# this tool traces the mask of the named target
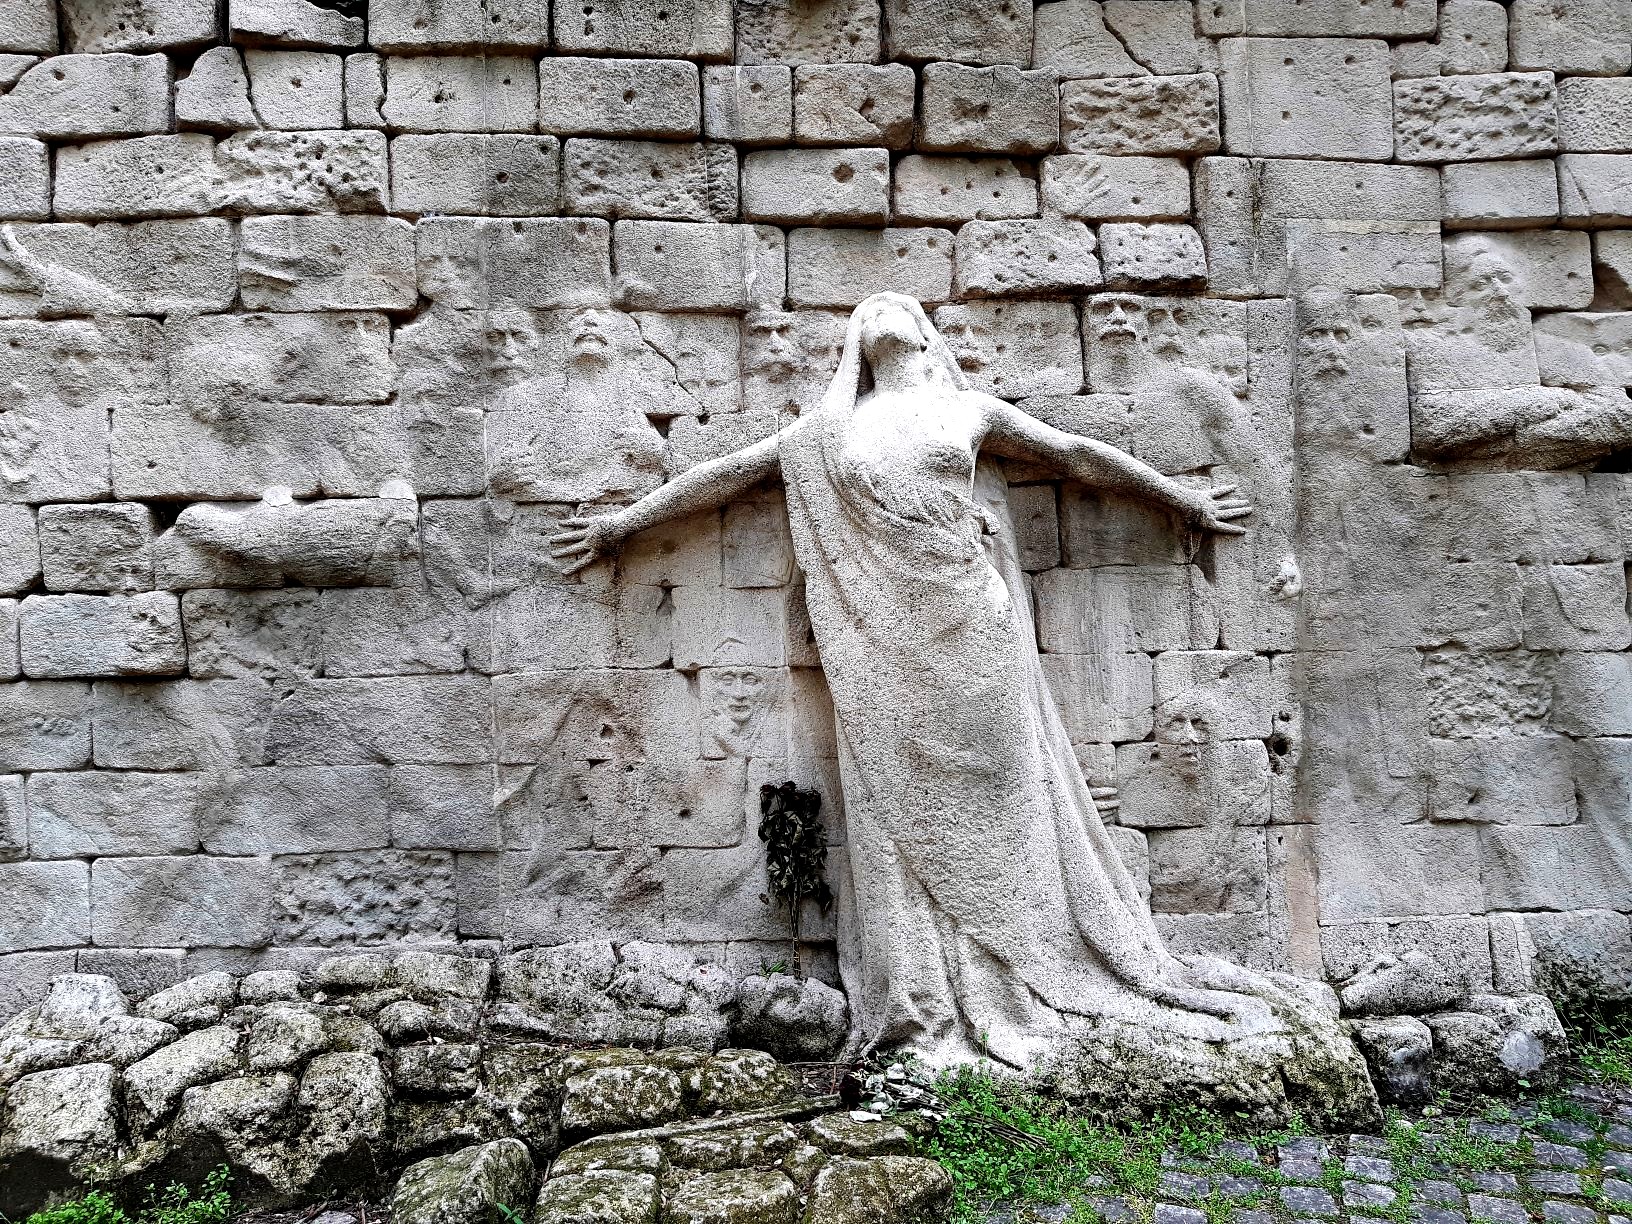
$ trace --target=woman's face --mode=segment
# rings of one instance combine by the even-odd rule
[[[909,349],[924,349],[926,343],[916,318],[905,306],[892,302],[882,302],[863,321],[860,335],[863,351],[870,361],[890,347],[897,346]]]

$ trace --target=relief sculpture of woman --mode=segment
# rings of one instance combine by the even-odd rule
[[[1024,580],[1003,509],[1001,477],[979,458],[983,452],[1046,465],[1066,477],[1166,506],[1195,530],[1238,535],[1251,509],[1228,488],[1187,488],[1115,448],[1048,427],[1009,404],[972,389],[916,300],[881,292],[854,310],[838,370],[821,404],[766,441],[695,467],[622,511],[568,521],[553,554],[571,571],[614,551],[623,539],[661,522],[733,501],[764,479],[780,474],[812,625],[835,711],[851,876],[839,940],[857,1050],[911,1048],[933,1067],[983,1060],[1056,1074],[1066,1091],[1132,1103],[1186,1092],[1273,1113],[1301,1107],[1307,1116],[1358,1117],[1376,1109],[1361,1061],[1339,1028],[1324,987],[1167,950],[1095,807],[1042,671]]]

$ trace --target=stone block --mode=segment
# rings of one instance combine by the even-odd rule
[[[0,594],[14,595],[27,590],[39,577],[39,530],[34,519],[34,508],[13,503],[0,503]]]
[[[1557,147],[1555,91],[1551,73],[1490,73],[1399,81],[1394,84],[1395,157],[1408,162],[1447,162],[1520,158],[1553,152]]]
[[[344,98],[347,127],[385,127],[385,122],[382,111],[386,93],[384,57],[372,52],[364,52],[346,56],[344,68]]]
[[[25,799],[25,777],[21,774],[0,775],[0,862],[28,857],[28,817]]]
[[[1317,38],[1274,39],[1250,38],[1226,39],[1221,45],[1222,96],[1227,151],[1244,155],[1388,160],[1393,154],[1394,140],[1388,45],[1378,40]]]
[[[1045,158],[1042,163],[1041,199],[1044,214],[1097,220],[1181,220],[1189,217],[1191,208],[1190,175],[1184,163],[1176,158],[1070,154]]]
[[[96,687],[93,724],[95,765],[104,769],[187,770],[230,770],[263,763],[265,738],[273,703],[272,689],[258,680],[239,679],[218,681],[132,682],[100,681]]]
[[[486,678],[421,676],[362,679],[311,680],[297,688],[277,706],[267,740],[270,759],[287,764],[357,764],[361,763],[474,764],[490,758],[491,734]]]
[[[1101,257],[1106,283],[1113,286],[1139,290],[1158,288],[1197,287],[1205,282],[1207,274],[1206,256],[1200,235],[1192,226],[1168,223],[1108,223],[1100,227]]]
[[[279,943],[317,945],[452,942],[458,930],[451,854],[414,851],[377,850],[348,853],[283,856],[273,860],[272,910],[274,936]]]
[[[1570,312],[1542,316],[1535,336],[1538,365],[1542,382],[1552,385],[1590,387],[1595,385],[1632,386],[1632,314],[1624,312],[1588,313]]]
[[[554,48],[560,52],[724,61],[732,59],[733,43],[732,0],[606,0],[587,0],[577,5],[556,5],[553,15]]]
[[[738,211],[736,150],[729,144],[569,139],[565,145],[564,198],[567,213],[623,218],[639,218],[684,221],[733,220]]]
[[[12,227],[12,273],[0,287],[0,314],[48,317],[226,310],[236,294],[232,226],[225,220],[193,219],[134,223],[24,225]]]
[[[33,774],[29,787],[29,854],[36,859],[92,858],[107,855],[124,856],[190,853],[198,847],[197,780],[192,775],[119,771]]]
[[[1619,310],[1632,308],[1632,230],[1600,231],[1593,236],[1594,269],[1598,290],[1612,307]]]
[[[387,801],[387,770],[379,765],[293,767],[285,766],[235,770],[230,785],[200,793],[197,839],[207,854],[243,856],[384,848],[391,842],[391,819]]]
[[[473,615],[459,593],[440,588],[374,588],[325,591],[323,598],[324,675],[338,677],[451,672],[463,670],[467,658],[487,658],[489,625],[486,617]]]
[[[67,140],[136,136],[170,130],[171,68],[165,55],[96,54],[52,56],[22,74],[10,91],[0,96],[0,132]]]
[[[1032,43],[1032,13],[1029,6],[1008,4],[969,6],[946,0],[883,0],[886,58],[913,61],[947,60],[978,64],[1028,64]]]
[[[788,300],[796,307],[851,307],[872,293],[888,290],[904,293],[926,303],[945,301],[952,296],[953,235],[950,230],[918,227],[898,229],[800,228],[788,234]]]
[[[0,686],[0,769],[25,771],[81,768],[91,763],[91,690],[89,684],[64,682],[24,682]]]
[[[348,48],[362,45],[365,38],[365,17],[322,6],[310,0],[229,0],[227,15],[229,29],[235,41],[284,47],[319,48]]]
[[[1432,741],[1433,754],[1429,796],[1429,818],[1442,822],[1461,821],[1493,825],[1571,825],[1578,816],[1569,740],[1554,736],[1525,735]]]
[[[1569,152],[1632,153],[1632,80],[1621,78],[1568,77],[1557,81],[1557,123],[1558,149]]]
[[[730,141],[739,145],[770,145],[788,142],[793,136],[793,70],[785,65],[770,64],[760,65],[739,64],[705,67],[702,79],[702,111],[703,135],[710,139]]]
[[[1494,826],[1482,830],[1480,870],[1486,896],[1492,908],[1527,910],[1571,910],[1614,907],[1624,901],[1629,882],[1611,850],[1607,834],[1592,824],[1548,827]]]
[[[1035,586],[1039,640],[1049,653],[1078,654],[1208,649],[1217,642],[1219,614],[1213,594],[1195,566],[1137,565],[1081,569],[1061,569],[1038,575]]]
[[[1083,373],[1081,344],[1075,308],[1067,301],[982,301],[942,306],[934,311],[934,322],[974,388],[1011,400],[1036,395],[1072,395],[1082,389]]]
[[[606,306],[611,296],[611,226],[604,219],[544,217],[504,220],[464,217],[423,218],[415,227],[419,292],[446,307],[463,310],[504,303],[529,308]]]
[[[1321,824],[1317,836],[1321,914],[1328,923],[1362,921],[1433,912],[1483,914],[1487,900],[1480,886],[1480,856],[1477,833],[1464,829],[1390,823],[1333,822]],[[1356,813],[1374,821],[1370,813]]]
[[[94,595],[31,596],[23,601],[20,632],[24,673],[37,679],[105,675],[175,675],[185,669],[185,649],[176,597],[159,591],[128,596]]]
[[[782,232],[769,226],[682,223],[661,221],[620,221],[615,228],[613,247],[618,270],[617,297],[620,304],[630,309],[739,311],[766,304],[780,304],[786,284],[784,240]]]
[[[687,61],[558,57],[541,60],[539,66],[539,129],[561,135],[597,135],[618,137],[695,138],[702,128],[699,67]]]
[[[532,60],[519,57],[431,56],[389,56],[385,61],[386,93],[382,113],[388,126],[405,131],[432,132],[531,132],[539,118],[539,83]]]
[[[199,678],[240,677],[291,677],[315,674],[321,663],[321,646],[317,591],[296,590],[245,592],[214,590],[192,591],[182,597],[183,618],[188,638],[190,673]]]
[[[793,71],[793,136],[798,143],[809,145],[908,147],[913,138],[917,78],[910,67],[900,64],[843,64],[801,65]]]
[[[1060,708],[1073,744],[1097,743],[1105,744],[1148,736],[1152,725],[1152,666],[1149,656],[1141,653],[1121,652],[1103,656],[1046,653],[1041,656],[1044,675]]]
[[[1615,0],[1515,0],[1509,6],[1509,51],[1515,69],[1610,75],[1626,73],[1632,65],[1632,15]]]
[[[1375,10],[1369,5],[1350,4],[1342,0],[1245,0],[1241,7],[1244,23],[1240,31],[1250,35],[1291,36],[1327,36],[1396,38],[1434,34],[1439,21],[1438,0],[1404,0],[1399,4]]]
[[[1512,277],[1508,290],[1518,306],[1547,310],[1580,310],[1590,305],[1594,292],[1590,237],[1585,233],[1555,230],[1525,232],[1456,234],[1445,239],[1446,265],[1453,269],[1472,266],[1482,253],[1493,255]]]
[[[1499,916],[1519,924],[1519,936],[1528,946],[1523,954],[1514,958],[1526,962],[1514,980],[1497,980],[1497,990],[1505,994],[1541,990],[1553,999],[1566,1000],[1625,997],[1632,988],[1632,930],[1625,915],[1602,909],[1571,913],[1530,913]],[[1497,916],[1492,914],[1494,935]]]
[[[1051,217],[1037,220],[971,221],[960,227],[956,239],[956,290],[958,297],[1038,296],[1056,294],[1067,295],[1100,286],[1102,279],[1093,232],[1081,221]]]
[[[49,216],[51,204],[50,167],[47,147],[43,142],[23,137],[0,136],[0,219],[44,219]]]
[[[2,599],[0,603],[0,679],[14,680],[21,676],[21,666],[18,648],[18,632],[19,602],[14,599]]]
[[[251,104],[263,127],[290,130],[341,129],[345,123],[344,106],[343,61],[341,56],[313,51],[249,50],[243,53]]]
[[[147,506],[133,503],[110,503],[86,505],[54,505],[41,507],[37,526],[46,590],[127,593],[153,589],[152,544],[155,532],[153,513]]]
[[[1393,73],[1396,79],[1454,74],[1500,72],[1507,68],[1507,9],[1495,0],[1441,0],[1439,7],[1439,29],[1433,41],[1416,41],[1397,44],[1394,51]]]
[[[1555,223],[1560,215],[1559,177],[1552,161],[1542,159],[1518,161],[1489,161],[1448,164],[1442,170],[1445,228],[1516,228]]]
[[[1125,39],[1108,28],[1106,6],[1096,0],[1052,0],[1035,7],[1031,62],[1038,68],[1052,69],[1065,78],[1135,76],[1148,74],[1151,70],[1131,53]],[[1123,5],[1124,11],[1134,6]]]
[[[456,214],[533,217],[558,213],[560,198],[560,146],[553,136],[448,133],[433,135],[404,135],[391,140],[392,212],[414,214]]]
[[[736,61],[743,65],[859,62],[874,63],[880,58],[882,30],[878,0],[767,0],[763,3],[739,5],[736,14]]]
[[[214,46],[199,55],[186,76],[177,81],[175,92],[175,114],[178,127],[222,133],[262,127],[261,119],[251,102],[248,77],[242,54],[236,47]]]
[[[1428,917],[1400,921],[1343,923],[1323,927],[1321,941],[1322,958],[1327,979],[1337,983],[1345,1014],[1367,1015],[1418,1014],[1450,1006],[1473,994],[1490,990],[1493,973],[1489,931],[1483,918]]]
[[[1632,223],[1632,155],[1567,153],[1556,158],[1562,217],[1566,224],[1584,225],[1625,224]]]
[[[1632,656],[1611,652],[1569,652],[1558,656],[1552,687],[1549,721],[1554,730],[1570,736],[1632,736]]]
[[[1063,81],[1060,88],[1060,143],[1066,151],[1073,153],[1151,155],[1208,153],[1218,149],[1220,140],[1219,82],[1212,73],[1171,76],[1114,78]]]
[[[1124,825],[1145,829],[1193,828],[1211,830],[1219,839],[1210,852],[1230,858],[1234,844],[1226,831],[1238,827],[1263,826],[1271,822],[1272,782],[1267,753],[1261,742],[1246,740],[1194,742],[1194,737],[1213,733],[1201,725],[1176,733],[1173,715],[1181,707],[1170,702],[1165,711],[1157,707],[1153,724],[1158,743],[1122,743],[1116,749],[1115,780],[1122,800],[1117,819]],[[1221,894],[1194,907],[1203,910],[1223,909]],[[1265,843],[1257,841],[1258,874],[1261,878]],[[1198,709],[1194,704],[1183,707],[1186,719]],[[1228,868],[1220,867],[1217,874],[1227,876]],[[1205,842],[1194,850],[1208,849]]]
[[[893,218],[899,221],[950,223],[979,219],[1006,219],[1037,216],[1038,212],[1038,185],[1019,162],[998,158],[929,157],[911,153],[900,160],[895,169],[892,197]]]
[[[97,859],[91,867],[90,904],[99,941],[107,945],[134,947],[261,947],[271,942],[271,864],[263,859],[192,855]]]
[[[427,49],[467,48],[477,53],[493,48],[540,48],[549,46],[549,10],[547,0],[491,0],[478,6],[448,5],[435,0],[371,0],[368,13],[368,40],[380,51],[422,52]]]
[[[960,153],[1004,153],[1025,156],[1053,151],[1060,133],[1060,110],[1055,73],[1050,69],[1028,71],[1009,66],[977,67],[948,63],[927,64],[922,71],[923,108],[917,146],[926,151]]]
[[[883,224],[889,213],[890,156],[885,148],[767,150],[750,153],[744,158],[742,178],[743,215],[747,220],[791,224],[814,222],[826,224]]]
[[[492,765],[434,766],[406,765],[391,769],[387,806],[390,814],[392,846],[410,849],[435,849],[463,851],[489,851],[502,849],[500,828],[495,810],[497,780]]]
[[[51,0],[22,0],[10,6],[0,16],[0,51],[46,55],[54,54],[58,49],[58,26],[56,6]]]
[[[120,6],[110,6],[98,0],[64,0],[59,9],[63,47],[70,52],[99,53],[123,52],[138,53],[196,46],[219,38],[216,6],[208,0],[139,0]]]
[[[0,863],[0,947],[10,951],[81,946],[91,939],[90,875],[89,864],[80,861]]]
[[[1620,650],[1632,643],[1632,629],[1628,623],[1624,565],[1620,562],[1596,565],[1557,565],[1524,567],[1523,605],[1524,645],[1531,650]]]
[[[246,309],[296,312],[371,309],[407,309],[417,301],[414,226],[398,218],[359,216],[277,216],[246,218],[240,226],[238,273],[242,303]]]

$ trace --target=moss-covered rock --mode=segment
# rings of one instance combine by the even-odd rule
[[[543,1188],[538,1199],[534,1224],[657,1224],[659,1209],[659,1185],[656,1177],[649,1174],[612,1170],[600,1170],[552,1178]]]
[[[903,1156],[887,1156],[864,1160],[834,1157],[817,1173],[803,1218],[803,1224],[943,1224],[950,1216],[953,1188],[949,1173],[932,1160]]]
[[[779,1171],[734,1170],[727,1172],[701,1175],[676,1188],[668,1197],[664,1211],[664,1224],[794,1224],[798,1217],[799,1193],[787,1176]]]
[[[391,1198],[392,1215],[397,1224],[506,1224],[502,1208],[523,1209],[532,1197],[535,1174],[533,1160],[525,1145],[514,1139],[504,1139],[418,1162],[403,1173]]]
[[[565,1083],[561,1120],[563,1132],[593,1134],[658,1124],[681,1116],[683,1109],[681,1080],[673,1070],[644,1063],[597,1067],[572,1075]]]

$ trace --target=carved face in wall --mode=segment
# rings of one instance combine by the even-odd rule
[[[1408,329],[1421,329],[1430,328],[1446,319],[1446,311],[1439,295],[1419,288],[1396,291],[1395,296],[1399,300],[1401,327]]]
[[[731,662],[702,669],[699,674],[699,686],[704,708],[707,712],[704,734],[704,758],[717,758],[750,755],[758,730],[756,719],[771,698],[771,676],[766,669]],[[722,657],[737,652],[722,649]]]
[[[1147,332],[1151,349],[1157,356],[1173,361],[1182,361],[1187,353],[1183,328],[1184,313],[1175,307],[1154,303],[1144,309],[1147,326]]]
[[[1110,294],[1093,299],[1089,306],[1089,318],[1095,339],[1108,344],[1129,345],[1143,340],[1148,333],[1143,303],[1135,296],[1123,294]]]
[[[1487,322],[1497,324],[1513,323],[1522,317],[1524,310],[1519,301],[1517,276],[1500,254],[1490,248],[1473,249],[1463,267],[1453,267],[1448,278],[1454,284],[1460,300],[1457,304]]]
[[[495,310],[489,315],[484,335],[484,366],[489,375],[500,383],[513,383],[530,373],[533,358],[540,346],[540,338],[530,314],[518,308]]]
[[[476,306],[476,290],[484,281],[479,259],[458,235],[422,227],[418,240],[417,271],[419,289],[424,296],[441,305],[462,308]]]
[[[794,316],[785,312],[762,312],[748,316],[746,323],[748,341],[744,357],[748,373],[774,380],[793,376],[800,370],[803,360],[792,335],[795,322]]]
[[[1162,747],[1159,753],[1182,777],[1195,778],[1200,776],[1207,744],[1213,743],[1216,713],[1211,702],[1196,693],[1171,699],[1158,708],[1154,730],[1155,738]]]
[[[958,307],[937,313],[938,329],[949,351],[961,369],[968,373],[977,374],[985,369],[988,363],[981,341],[983,330],[975,320]]]
[[[53,378],[58,392],[66,403],[77,405],[87,403],[94,398],[100,389],[103,377],[101,337],[92,325],[83,323],[66,324],[58,331],[53,354]]]
[[[1328,378],[1347,374],[1349,369],[1347,352],[1356,324],[1345,298],[1339,293],[1317,293],[1306,296],[1300,306],[1299,351],[1305,362],[1307,372],[1317,378]]]
[[[1198,346],[1197,356],[1204,367],[1218,378],[1236,398],[1244,398],[1249,392],[1249,351],[1245,339],[1222,333],[1210,333],[1203,338]]]
[[[572,317],[569,335],[570,350],[574,359],[603,363],[609,361],[615,344],[616,326],[617,321],[610,311],[587,309],[579,312]]]

